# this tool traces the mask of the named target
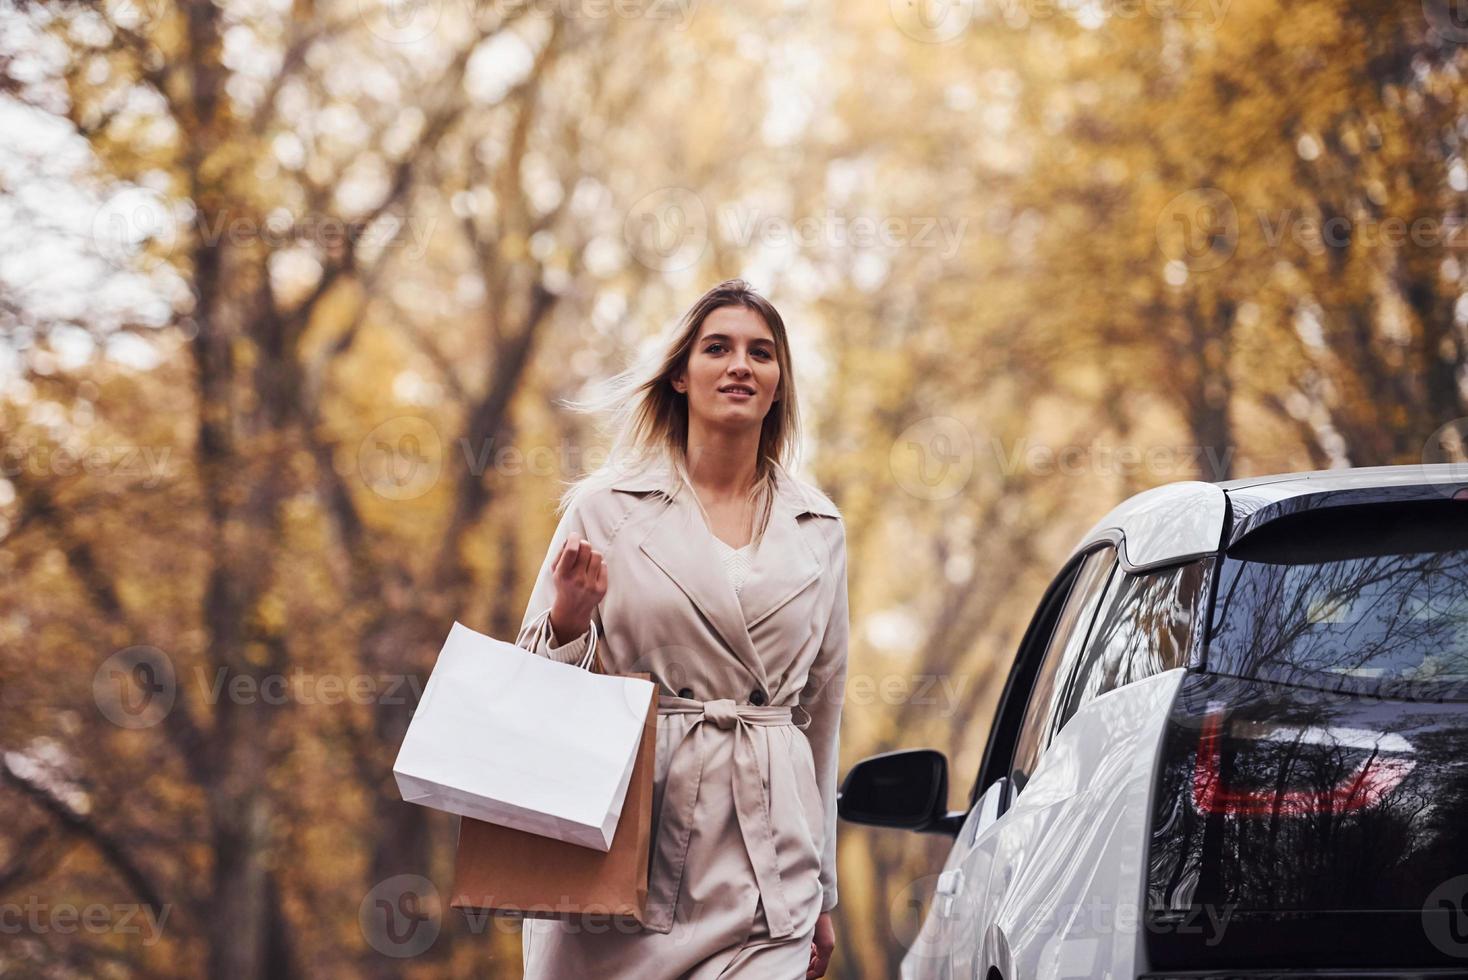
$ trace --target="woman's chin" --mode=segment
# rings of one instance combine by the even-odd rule
[[[754,406],[728,406],[723,410],[703,417],[703,422],[712,427],[727,429],[741,429],[753,427],[758,427],[762,424],[763,418]]]

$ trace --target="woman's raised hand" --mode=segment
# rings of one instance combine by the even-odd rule
[[[590,542],[572,532],[568,537],[552,568],[555,595],[550,616],[550,624],[558,644],[565,644],[588,630],[594,610],[606,593],[608,585],[607,568],[601,552],[591,547]]]

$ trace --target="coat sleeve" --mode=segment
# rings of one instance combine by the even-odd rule
[[[834,563],[837,579],[837,589],[821,644],[800,701],[812,718],[805,733],[811,745],[820,796],[824,806],[825,840],[821,863],[820,880],[823,892],[821,912],[830,911],[837,903],[836,843],[837,833],[837,773],[839,762],[839,729],[845,690],[849,625],[845,531],[842,526]]]
[[[584,656],[589,639],[589,629],[558,646],[552,646],[549,612],[555,597],[555,587],[552,574],[552,566],[570,534],[574,532],[583,538],[587,537],[578,507],[573,503],[561,517],[540,568],[527,605],[517,640],[517,644],[535,653],[563,663],[575,663]]]

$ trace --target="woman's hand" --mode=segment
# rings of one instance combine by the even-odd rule
[[[807,980],[815,980],[825,975],[835,944],[834,928],[831,914],[828,912],[819,914],[812,944],[811,959],[806,976]]]
[[[555,594],[549,619],[557,646],[566,643],[588,630],[593,612],[606,593],[608,584],[607,569],[601,553],[591,547],[589,542],[572,532],[552,567]]]

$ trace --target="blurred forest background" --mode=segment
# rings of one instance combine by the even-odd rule
[[[519,977],[519,930],[448,910],[454,819],[400,802],[390,769],[413,699],[454,619],[501,637],[513,633],[551,533],[560,485],[601,461],[602,434],[555,401],[622,367],[711,283],[743,274],[774,299],[793,331],[807,437],[802,471],[839,503],[849,532],[853,629],[843,762],[895,747],[940,747],[956,767],[951,804],[964,806],[1011,653],[1040,593],[1078,535],[1121,497],[1172,480],[1460,457],[1468,340],[1465,247],[1468,21],[1452,0],[750,0],[732,5],[680,0],[104,0],[94,3],[0,1],[0,899],[0,974],[55,977]],[[841,825],[836,977],[891,977],[916,932],[946,841]]]

